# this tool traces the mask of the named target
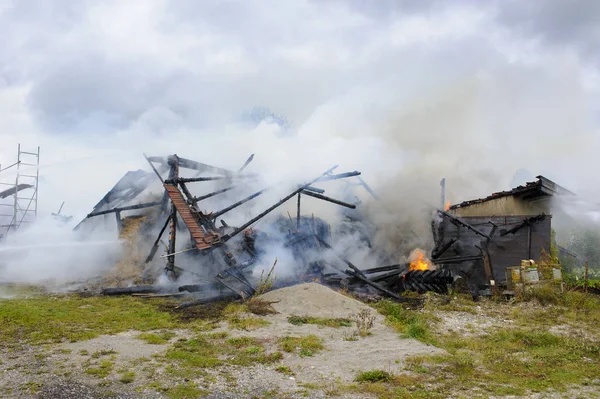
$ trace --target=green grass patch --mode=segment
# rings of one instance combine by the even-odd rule
[[[170,388],[164,389],[163,390],[167,397],[171,399],[187,399],[203,397],[208,395],[210,393],[208,391],[198,388],[196,384],[189,382],[184,384],[180,384]]]
[[[279,339],[279,343],[281,350],[290,353],[294,353],[298,352],[301,357],[309,357],[318,352],[324,349],[323,341],[321,338],[311,334],[307,336],[301,337],[283,337]]]
[[[168,331],[163,331],[159,333],[143,333],[138,335],[137,338],[142,340],[149,344],[161,345],[169,343],[170,340],[176,336],[176,334],[172,332]]]
[[[269,364],[279,361],[282,357],[281,352],[267,353],[259,340],[251,337],[236,337],[227,339],[223,336],[213,335],[212,339],[208,334],[202,334],[194,338],[176,342],[166,353],[163,358],[169,365],[166,370],[175,376],[193,378],[205,369],[228,365],[249,366],[256,363]]]
[[[228,344],[237,348],[248,347],[246,346],[256,345],[258,342],[257,338],[241,336],[243,337],[237,337],[231,338],[227,340],[227,344]]]
[[[113,368],[114,364],[113,362],[108,360],[105,360],[101,362],[99,366],[95,367],[90,367],[85,370],[86,374],[94,376],[98,378],[106,378],[111,372]]]
[[[131,371],[127,371],[129,372],[124,372],[119,379],[120,382],[126,384],[132,383],[135,379],[135,372]]]
[[[342,318],[322,318],[307,316],[300,316],[292,315],[287,318],[287,321],[292,324],[295,325],[311,324],[336,328],[343,327],[348,327],[352,326],[352,322],[350,319]]]
[[[360,383],[369,382],[387,382],[392,380],[393,376],[389,373],[385,371],[381,370],[372,370],[368,371],[361,372],[355,377],[355,381]]]
[[[430,324],[434,319],[433,316],[413,310],[403,308],[401,304],[386,300],[382,300],[375,304],[376,309],[381,313],[386,316],[386,322],[399,332],[406,338],[413,338],[428,344],[435,344],[435,340],[431,331]]]
[[[251,317],[240,317],[235,315],[228,318],[228,323],[230,328],[248,331],[257,329],[266,326],[270,324],[267,320]]]
[[[146,301],[140,298],[130,297],[94,297],[84,298],[74,295],[62,295],[60,296],[39,296],[22,299],[0,299],[0,340],[6,344],[26,343],[33,344],[55,343],[65,340],[72,342],[94,338],[102,334],[114,334],[132,329],[144,331],[176,327],[175,319],[170,313],[159,310],[158,306],[165,301]]]

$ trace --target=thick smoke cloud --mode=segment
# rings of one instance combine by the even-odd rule
[[[596,189],[588,184],[600,165],[596,155],[599,145],[597,110],[600,88],[594,2],[581,1],[565,10],[564,2],[544,2],[545,7],[518,2],[448,2],[278,1],[209,2],[153,0],[149,1],[67,2],[0,1],[0,35],[13,39],[0,41],[0,164],[10,164],[19,141],[27,148],[42,146],[40,213],[48,215],[66,201],[65,211],[80,220],[127,170],[146,168],[141,152],[160,155],[172,153],[235,170],[251,152],[257,154],[250,170],[265,174],[265,185],[284,180],[305,181],[337,163],[342,171],[358,169],[383,199],[377,204],[360,192],[362,212],[381,227],[377,240],[382,247],[393,248],[399,241],[408,246],[427,246],[431,208],[439,205],[439,180],[446,176],[449,201],[457,202],[509,188],[517,169],[545,175],[583,196],[593,197]],[[285,118],[287,127],[247,117],[259,106]],[[239,219],[253,214],[285,191],[285,187],[242,209]],[[329,219],[337,217],[330,205],[307,201],[306,211]],[[330,195],[340,194],[331,186]],[[217,210],[223,203],[211,203]]]

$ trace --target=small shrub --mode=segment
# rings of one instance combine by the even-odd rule
[[[265,315],[274,314],[279,313],[273,308],[272,304],[277,302],[272,302],[266,301],[260,298],[252,297],[246,303],[246,307],[251,313],[264,316]]]
[[[371,315],[371,311],[368,309],[364,309],[354,316],[354,320],[356,324],[357,330],[357,334],[362,337],[367,337],[365,336],[370,335],[370,331],[374,324],[375,316]]]
[[[553,305],[558,305],[561,301],[561,297],[555,288],[548,286],[543,286],[539,287],[527,287],[517,292],[517,300],[525,302],[536,300],[543,306],[552,304]]]
[[[273,273],[275,267],[277,263],[277,257],[274,263],[266,277],[264,277],[264,270],[261,272],[261,276],[255,290],[255,296],[259,296],[271,290],[275,281],[276,277]]]
[[[392,380],[392,375],[386,371],[380,370],[370,370],[372,371],[361,372],[356,376],[355,381],[361,383],[368,382],[372,383],[377,382],[388,382]]]

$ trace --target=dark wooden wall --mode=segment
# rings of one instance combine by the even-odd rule
[[[516,226],[520,225],[524,220],[538,215],[525,215],[521,216],[466,217],[459,218],[485,234],[491,234],[493,226],[490,222],[497,226],[488,247],[493,278],[497,284],[505,284],[505,267],[520,266],[521,260],[532,259],[538,262],[543,250],[549,253],[551,240],[551,216],[547,215],[539,220],[532,221],[530,226],[525,226],[514,232],[501,236],[503,230],[507,231]],[[459,240],[440,257],[477,255],[481,253],[477,246],[485,249],[485,238],[461,226],[454,225],[449,218],[444,218],[442,223],[443,231],[443,243],[447,242],[454,237]],[[446,267],[468,278],[470,283],[477,284],[486,284],[483,260],[459,264],[447,264]]]

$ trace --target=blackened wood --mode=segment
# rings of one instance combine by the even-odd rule
[[[120,212],[130,210],[142,209],[150,207],[157,206],[161,204],[161,201],[157,201],[155,202],[145,203],[134,205],[117,208],[114,208],[109,210],[94,212],[87,215],[87,218],[103,215],[115,212]]]
[[[457,223],[479,235],[489,240],[492,238],[488,235],[476,229],[463,220],[454,216],[451,215],[444,211],[438,209],[438,212],[443,215],[447,217]]]
[[[337,200],[326,196],[308,191],[303,191],[303,193],[309,196],[329,202],[346,207],[351,209],[355,209],[356,205]]]
[[[153,245],[149,254],[145,261],[145,263],[149,263],[154,257],[159,247],[159,243],[162,236],[164,232],[169,224],[171,216],[169,216],[166,221],[164,225],[160,231],[156,240]]]
[[[194,197],[194,200],[196,203],[208,198],[212,197],[219,194],[224,193],[231,190],[235,188],[235,186],[231,186],[226,188],[218,190],[202,196]]]
[[[306,184],[301,186],[296,190],[263,212],[241,226],[233,232],[223,237],[223,241],[226,241],[243,231],[250,226],[287,201],[293,197],[307,187],[310,186],[320,180],[321,178],[337,168],[337,165],[325,171],[322,175]]]

